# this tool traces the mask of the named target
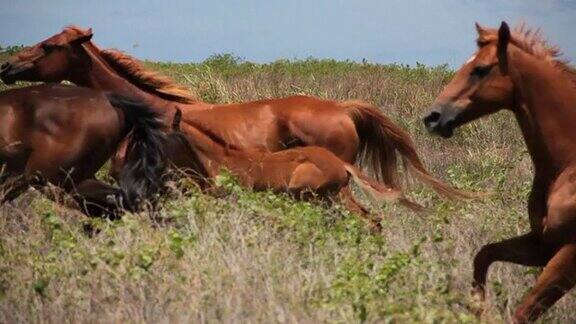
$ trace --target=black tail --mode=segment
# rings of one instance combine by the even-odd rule
[[[131,128],[132,134],[127,148],[125,163],[120,175],[119,182],[124,195],[127,210],[135,211],[139,210],[145,201],[155,202],[157,193],[164,189],[164,175],[166,168],[164,149],[165,142],[164,125],[159,115],[150,107],[140,102],[132,100],[118,94],[111,93],[106,94],[112,106],[120,109],[124,113],[126,124],[126,134]]]

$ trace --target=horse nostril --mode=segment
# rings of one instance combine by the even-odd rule
[[[426,127],[430,127],[437,123],[440,119],[441,115],[439,112],[435,111],[432,112],[431,112],[425,117],[424,117],[423,121]]]
[[[4,62],[0,67],[0,70],[4,70],[8,68],[9,67],[9,63],[8,62]]]

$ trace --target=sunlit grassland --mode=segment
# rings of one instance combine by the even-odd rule
[[[406,184],[412,197],[429,208],[419,215],[397,206],[382,206],[384,232],[375,235],[363,222],[338,206],[326,207],[295,201],[281,195],[247,192],[226,175],[218,180],[228,194],[216,199],[193,189],[172,195],[162,206],[160,218],[151,219],[148,214],[127,215],[120,221],[90,220],[78,213],[55,204],[32,192],[0,210],[0,322],[80,321],[97,322],[217,322],[379,322],[499,322],[508,320],[519,300],[535,281],[538,270],[507,264],[493,265],[489,280],[490,303],[482,317],[476,317],[480,305],[469,297],[472,258],[481,245],[527,232],[526,200],[531,181],[531,164],[512,114],[503,112],[460,129],[450,141],[429,136],[422,127],[420,118],[453,73],[447,67],[403,66],[321,60],[284,60],[264,65],[240,61],[229,55],[220,55],[199,64],[146,63],[149,67],[170,75],[206,101],[224,103],[303,94],[338,100],[361,99],[376,105],[412,135],[421,156],[433,173],[462,189],[490,193],[484,200],[457,203],[441,200],[429,190],[409,180]],[[576,302],[570,293],[545,316],[545,321],[568,322],[576,317]],[[91,236],[83,231],[87,222],[99,230]]]

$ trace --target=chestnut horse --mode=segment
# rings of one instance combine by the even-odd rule
[[[181,109],[184,115],[193,115],[202,120],[201,124],[231,144],[242,149],[259,149],[274,152],[297,146],[319,146],[328,149],[345,162],[353,164],[358,158],[371,167],[375,176],[393,188],[400,188],[397,176],[397,150],[418,179],[429,185],[440,194],[452,198],[469,197],[437,179],[428,172],[421,161],[408,134],[396,125],[377,108],[358,101],[337,102],[302,96],[225,105],[214,105],[202,102],[190,95],[188,91],[167,78],[145,69],[133,58],[116,50],[100,50],[91,42],[92,32],[76,27],[67,27],[61,32],[13,56],[1,67],[0,76],[5,83],[12,83],[17,80],[38,81],[57,81],[68,80],[80,86],[116,92],[138,99],[156,108],[162,114],[167,127],[177,106]],[[116,171],[121,163],[122,154],[120,151],[112,168]]]
[[[172,125],[173,129],[168,136],[168,144],[169,156],[174,157],[172,163],[194,179],[204,188],[211,188],[210,181],[223,169],[229,170],[243,185],[255,190],[271,190],[275,192],[286,192],[299,199],[307,199],[315,195],[324,200],[328,200],[336,196],[342,189],[347,187],[350,177],[366,192],[376,200],[398,201],[402,204],[418,212],[422,207],[404,197],[400,190],[384,186],[370,179],[354,166],[343,161],[325,148],[313,146],[291,148],[277,152],[269,152],[257,150],[239,150],[230,145],[211,131],[203,127],[197,120],[187,119],[181,124],[181,112],[178,108]],[[369,212],[350,195],[343,195],[344,203],[350,210],[371,221],[372,227],[381,228],[378,218],[370,217]]]
[[[425,125],[432,132],[449,138],[456,127],[502,109],[510,109],[516,117],[534,165],[535,173],[528,208],[531,231],[524,235],[484,246],[474,258],[474,288],[484,298],[488,268],[493,262],[504,261],[530,266],[544,267],[534,287],[524,298],[514,315],[515,322],[534,321],[576,284],[576,142],[576,72],[559,58],[558,48],[549,46],[538,33],[522,27],[512,34],[504,21],[499,29],[487,29],[477,25],[479,49],[464,65],[442,92],[424,120]]]
[[[161,187],[164,168],[164,140],[163,125],[155,112],[147,106],[117,95],[80,87],[54,84],[45,84],[36,86],[8,90],[0,93],[0,164],[1,169],[0,184],[3,193],[2,202],[13,200],[31,186],[40,188],[49,183],[60,187],[70,193],[85,213],[92,216],[108,215],[115,216],[119,203],[123,202],[128,210],[137,210],[145,199],[152,199]],[[130,131],[132,135],[128,147],[127,162],[119,181],[121,188],[116,188],[96,180],[94,175],[110,157]]]

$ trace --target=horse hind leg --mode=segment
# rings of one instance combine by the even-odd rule
[[[313,194],[318,192],[316,191],[323,186],[325,177],[322,171],[315,165],[313,163],[305,162],[296,167],[291,176],[287,187],[287,191],[296,198],[302,200],[308,200],[313,197]]]
[[[363,219],[369,222],[371,229],[377,232],[382,232],[382,227],[381,222],[382,218],[373,214],[354,197],[349,186],[345,186],[339,193],[340,198],[344,205],[349,211],[358,215]]]
[[[293,173],[288,186],[288,191],[297,198],[305,200],[309,198],[308,194],[312,191],[325,200],[330,197],[338,194],[345,205],[349,210],[356,213],[369,222],[373,230],[380,232],[382,228],[380,223],[381,218],[373,216],[370,211],[355,199],[351,192],[351,190],[347,184],[347,176],[338,181],[334,179],[327,179],[322,170],[312,163],[303,163],[296,168]]]
[[[309,162],[304,162],[296,167],[292,173],[287,188],[291,194],[301,199],[305,199],[315,197],[321,198],[323,200],[327,201],[336,196],[348,182],[348,176],[346,172],[342,172],[339,174],[330,169],[321,169],[316,164]]]

